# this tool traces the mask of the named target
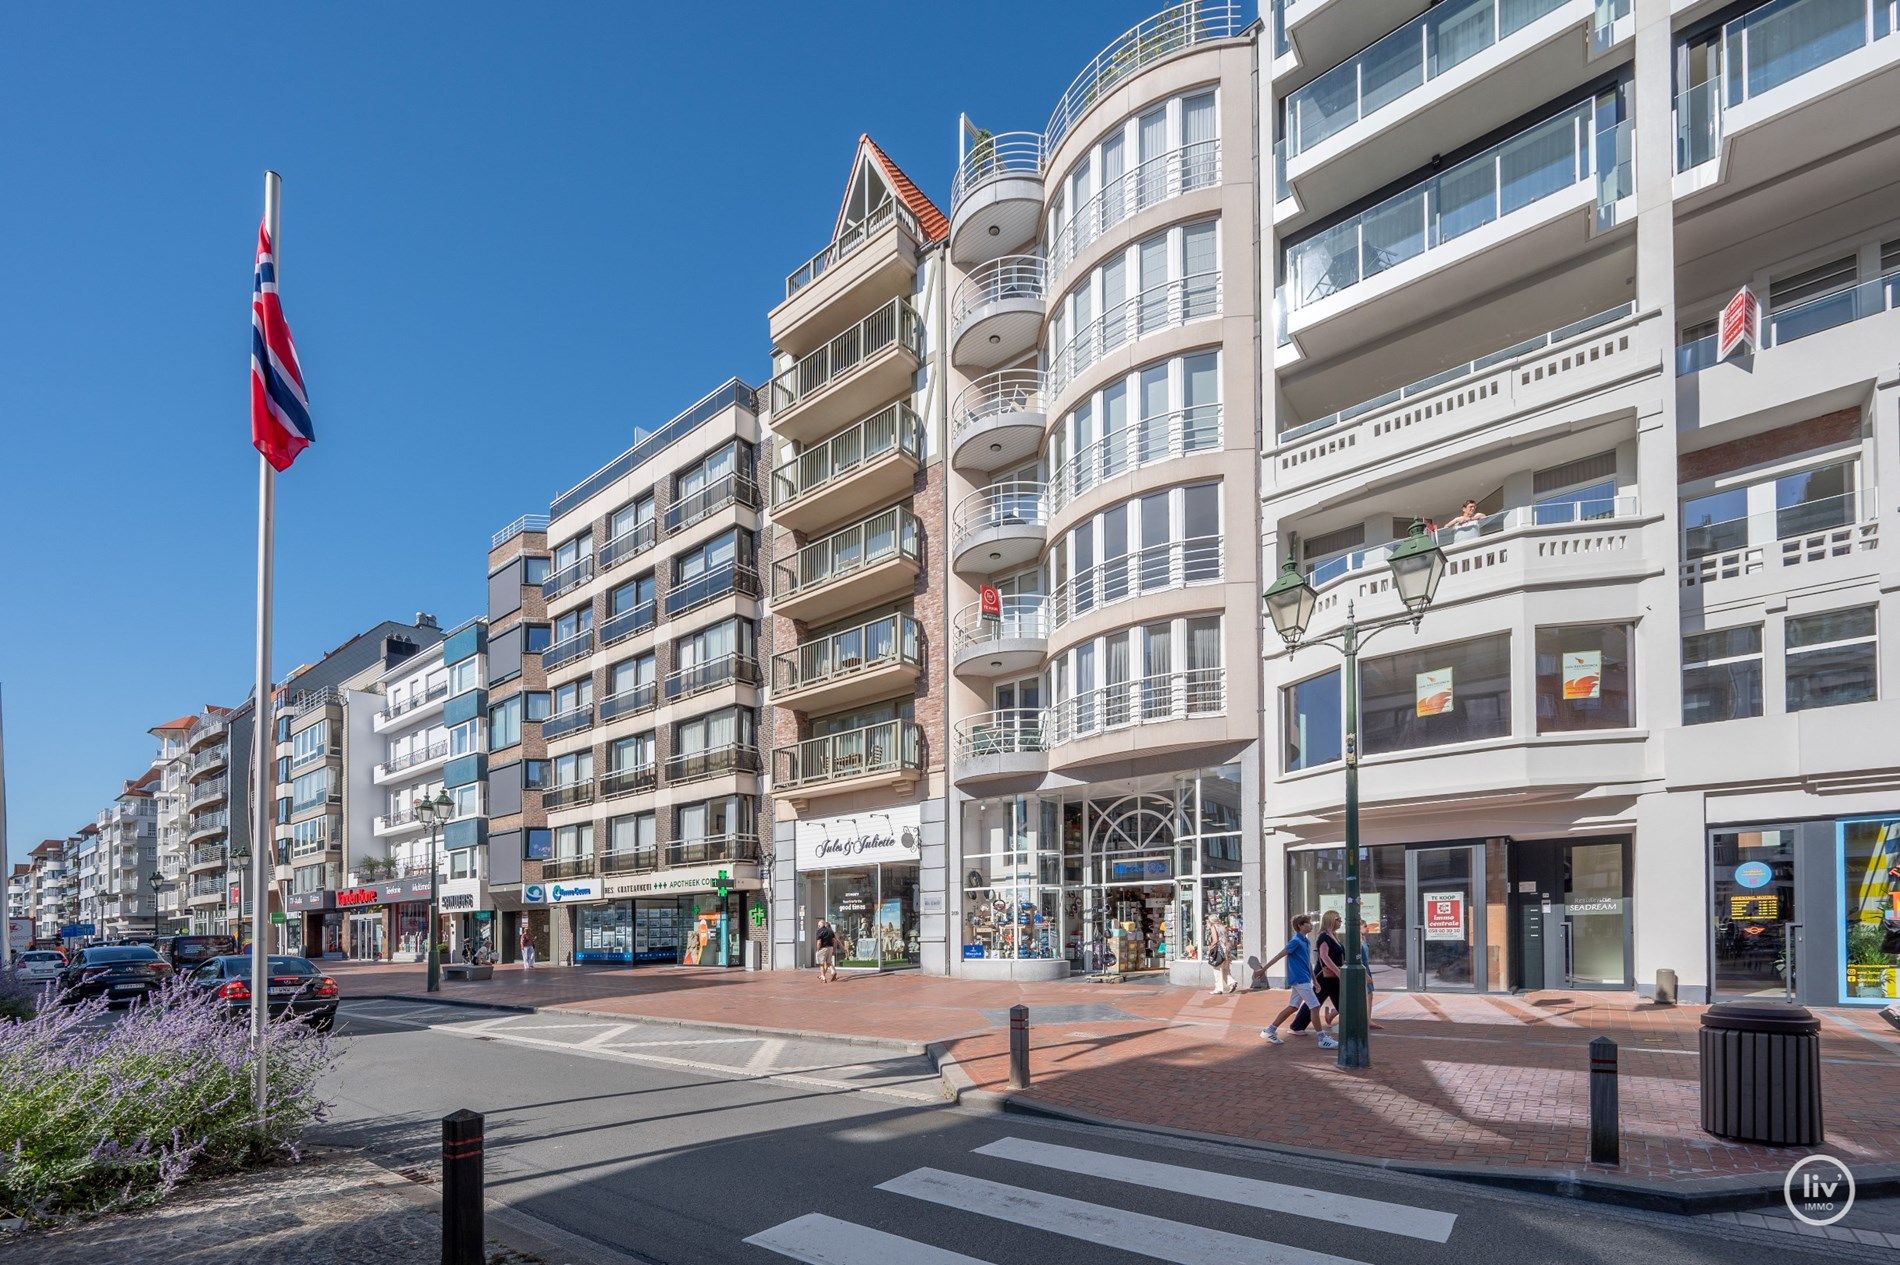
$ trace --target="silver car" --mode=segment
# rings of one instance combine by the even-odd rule
[[[15,959],[15,971],[22,980],[32,982],[52,982],[58,979],[65,965],[64,958],[57,952],[45,950],[31,950],[17,955]]]

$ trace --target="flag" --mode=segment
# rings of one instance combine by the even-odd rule
[[[314,437],[304,385],[291,333],[279,303],[272,242],[264,225],[260,224],[254,274],[252,367],[251,372],[251,417],[254,445],[278,472],[287,469]]]

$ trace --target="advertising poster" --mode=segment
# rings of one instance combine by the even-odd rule
[[[1416,674],[1416,716],[1429,717],[1454,711],[1453,668],[1447,667]]]
[[[1562,698],[1567,700],[1599,699],[1601,695],[1601,651],[1584,651],[1580,652],[1567,652],[1562,655]]]
[[[1465,939],[1465,894],[1461,892],[1427,893],[1423,895],[1425,937],[1427,941],[1461,941]]]
[[[1361,914],[1364,933],[1369,936],[1380,934],[1382,930],[1382,897],[1379,892],[1361,892]],[[1345,898],[1343,894],[1321,896],[1319,911],[1322,916],[1328,911],[1339,913],[1343,921],[1345,910]]]

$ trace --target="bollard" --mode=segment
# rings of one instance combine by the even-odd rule
[[[1009,1084],[1012,1091],[1030,1088],[1029,1036],[1027,1006],[1017,1005],[1010,1008],[1010,1075]]]
[[[1678,996],[1678,977],[1675,970],[1668,968],[1660,968],[1657,973],[1654,1003],[1658,1005],[1672,1006],[1677,1004]]]
[[[482,1265],[485,1260],[484,1195],[484,1116],[462,1109],[443,1117],[442,1244],[442,1265]]]
[[[1618,1046],[1609,1037],[1599,1037],[1589,1043],[1589,1057],[1590,1163],[1617,1166],[1620,1162],[1620,1140],[1617,1072]]]

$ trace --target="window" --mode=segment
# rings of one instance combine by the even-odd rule
[[[1611,451],[1536,472],[1533,479],[1534,518],[1537,523],[1562,523],[1586,521],[1609,517],[1615,513],[1617,489],[1615,452]]]
[[[1683,725],[1690,725],[1762,715],[1762,629],[1758,624],[1687,636],[1683,643]]]
[[[331,845],[331,819],[325,815],[291,825],[290,854],[294,859],[322,852]]]
[[[687,754],[733,746],[750,747],[753,742],[753,716],[749,709],[732,707],[676,723],[673,747],[676,754]]]
[[[1539,628],[1536,633],[1536,659],[1537,725],[1539,733],[1634,727],[1629,667],[1631,629],[1624,625],[1583,625],[1557,628]]]
[[[656,760],[656,735],[651,731],[614,741],[609,748],[609,757],[611,768],[615,773],[651,768]]]
[[[325,866],[321,864],[297,867],[292,871],[291,892],[295,895],[302,895],[314,893],[324,890],[324,878]]]
[[[551,559],[547,556],[537,555],[524,558],[523,582],[527,585],[538,587],[545,582],[551,571]]]
[[[448,731],[449,755],[457,756],[480,750],[479,722],[474,719],[454,727]]]
[[[530,652],[539,652],[547,649],[551,643],[550,626],[546,624],[525,624],[520,626],[525,635],[525,651]]]
[[[451,849],[447,854],[447,875],[450,880],[477,878],[477,869],[475,857],[476,849],[472,848]]]
[[[553,715],[562,715],[591,705],[593,698],[593,680],[591,675],[559,686],[553,692]]]
[[[675,810],[675,840],[687,843],[730,836],[750,837],[753,830],[753,800],[742,796],[731,796],[680,806]]]
[[[524,776],[524,786],[533,789],[543,789],[550,785],[551,769],[549,760],[530,760],[523,762]]]
[[[1362,663],[1361,736],[1366,754],[1379,754],[1510,735],[1510,635],[1498,634],[1419,651],[1410,651]]]
[[[654,652],[648,652],[615,664],[608,670],[607,683],[609,695],[616,697],[629,694],[642,687],[650,687],[655,683],[657,674],[657,661]]]
[[[682,670],[703,665],[737,654],[749,657],[754,653],[754,628],[750,621],[734,617],[709,626],[689,636],[676,640],[674,657],[677,667]]]
[[[1877,696],[1876,619],[1874,608],[1864,607],[1789,618],[1786,622],[1786,708],[1790,712],[1875,700]]]
[[[1749,540],[1747,493],[1746,488],[1734,488],[1685,501],[1683,507],[1684,552],[1688,560],[1744,547]]]
[[[546,827],[530,828],[523,830],[523,851],[522,855],[524,860],[544,861],[550,859],[553,853],[552,832]]]
[[[482,815],[481,783],[471,783],[449,789],[447,793],[453,805],[452,816],[456,818]]]
[[[552,571],[558,573],[592,555],[592,539],[591,532],[584,532],[556,546],[553,556]]]
[[[291,812],[299,812],[325,802],[330,792],[330,771],[326,767],[299,776],[292,782]]]
[[[324,757],[328,749],[328,720],[323,720],[294,734],[291,739],[292,749],[290,760],[293,769]]]
[[[448,673],[448,692],[451,696],[458,695],[476,687],[480,684],[479,675],[479,657],[472,657],[461,661],[451,667]]]
[[[521,742],[522,695],[517,694],[489,708],[489,734],[491,748],[498,752]]]
[[[551,694],[547,691],[528,691],[518,696],[525,700],[525,718],[529,721],[544,721],[551,716]]]
[[[649,868],[657,863],[657,817],[652,811],[616,817],[609,821],[609,854],[624,859],[632,858],[637,868]]]
[[[559,644],[590,631],[593,625],[593,611],[591,603],[566,612],[555,618],[552,634],[552,643]]]
[[[1338,761],[1342,758],[1342,722],[1341,671],[1333,670],[1286,688],[1282,691],[1285,704],[1285,770],[1292,772]]]
[[[552,761],[555,786],[571,786],[591,780],[593,776],[593,753],[590,749],[554,757]]]
[[[611,517],[608,531],[609,541],[621,539],[643,526],[650,525],[654,518],[654,497],[649,493],[616,511]]]
[[[579,859],[591,856],[593,852],[594,828],[591,822],[553,828],[555,858],[565,860]]]
[[[674,581],[676,586],[686,583],[730,565],[735,559],[749,561],[751,554],[751,533],[742,528],[731,528],[696,548],[678,556],[674,561]]]
[[[656,594],[655,576],[651,571],[611,589],[608,596],[607,611],[609,617],[618,616],[652,604]]]
[[[1855,461],[1844,461],[1780,477],[1775,482],[1776,539],[1789,539],[1852,524],[1858,518],[1854,487]]]

